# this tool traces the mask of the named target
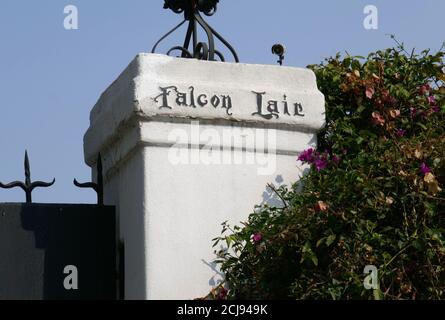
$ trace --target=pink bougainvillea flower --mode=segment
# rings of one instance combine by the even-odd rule
[[[394,106],[397,102],[397,99],[391,95],[389,91],[384,91],[382,95],[382,99],[384,103],[390,105],[390,106]]]
[[[299,155],[298,160],[307,163],[314,165],[317,171],[320,171],[328,167],[329,154],[328,151],[323,152],[325,153],[319,154],[321,153],[315,151],[314,149],[310,148]]]
[[[336,155],[334,154],[332,157],[332,161],[337,164],[341,163],[340,162],[340,158]]]
[[[255,233],[252,238],[254,242],[258,243],[259,242],[263,239],[262,234],[260,233]]]
[[[373,120],[372,118],[372,120],[375,125],[379,125],[383,126],[385,122],[385,121],[384,117],[377,112],[373,112],[372,115]]]
[[[226,288],[221,288],[218,295],[218,299],[221,300],[225,300],[227,298],[228,290],[224,289]]]
[[[375,91],[373,87],[366,87],[366,91],[365,92],[366,96],[368,99],[372,99],[375,93]]]
[[[410,112],[412,117],[415,117],[417,114],[418,113],[416,108],[412,107],[411,109],[410,107]]]
[[[429,84],[424,84],[426,85],[422,85],[419,90],[420,92],[420,94],[424,95],[430,92],[431,90],[431,86],[430,88]]]
[[[325,159],[316,159],[314,165],[315,163],[316,170],[319,172],[327,167],[328,163],[327,162]]]
[[[440,111],[440,110],[439,106],[435,105],[436,106],[432,106],[431,111],[434,113],[436,113]]]
[[[314,149],[312,148],[309,149],[304,151],[298,158],[299,161],[311,163],[314,161],[315,161],[314,154]]]
[[[420,167],[421,173],[425,175],[429,173],[431,173],[431,169],[425,164],[427,163],[422,163]]]
[[[400,137],[404,137],[406,134],[406,130],[402,129],[397,129],[396,131],[396,135]]]
[[[435,97],[431,95],[432,96],[430,96],[427,98],[430,105],[431,106],[436,106],[437,104],[436,98]]]

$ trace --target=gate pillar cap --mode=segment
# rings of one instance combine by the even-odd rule
[[[98,153],[120,139],[128,129],[137,127],[141,122],[154,121],[167,122],[200,120],[207,121],[241,123],[245,126],[282,128],[309,133],[314,133],[325,125],[325,106],[324,97],[317,87],[315,74],[309,69],[271,65],[239,64],[176,58],[158,54],[140,53],[102,95],[90,113],[90,126],[84,138],[86,164],[91,165],[95,163]]]

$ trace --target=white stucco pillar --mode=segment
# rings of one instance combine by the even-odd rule
[[[220,234],[222,222],[227,220],[236,224],[246,219],[256,205],[267,202],[279,206],[281,201],[267,187],[267,183],[282,184],[295,182],[303,173],[296,160],[299,152],[316,144],[316,131],[324,125],[324,97],[317,89],[315,76],[311,70],[287,67],[210,62],[168,57],[163,55],[140,54],[103,94],[91,112],[91,124],[84,138],[86,163],[93,167],[100,151],[104,161],[105,203],[117,206],[119,221],[119,234],[125,245],[125,294],[127,299],[192,299],[206,295],[221,277],[212,263],[214,257],[211,240]]]

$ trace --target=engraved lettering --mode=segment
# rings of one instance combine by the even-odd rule
[[[295,106],[295,116],[304,117],[305,117],[305,114],[303,112],[303,107],[301,103],[296,103],[294,104]]]
[[[179,89],[175,86],[169,86],[167,87],[160,87],[161,93],[161,94],[154,98],[152,99],[156,102],[159,102],[159,98],[162,97],[162,105],[158,108],[161,109],[165,108],[169,109],[172,109],[168,102],[168,97],[170,94],[172,90],[176,91]]]
[[[285,94],[283,97],[284,113],[285,114],[290,116],[291,114],[289,112],[288,104],[287,100],[287,96]]]
[[[253,115],[257,115],[265,119],[269,120],[273,118],[273,115],[271,114],[264,114],[263,111],[263,96],[267,93],[265,92],[259,92],[251,91],[256,95],[257,107],[257,111],[252,114]],[[276,117],[278,117],[277,114]]]
[[[219,97],[215,95],[215,96],[212,97],[210,103],[211,101],[211,103],[214,108],[218,108],[219,105],[221,100],[220,99]]]
[[[198,96],[198,105],[202,107],[204,107],[208,104],[207,95],[203,94],[202,94]]]
[[[187,97],[186,93],[178,92],[177,95],[176,104],[179,106],[187,106]]]
[[[231,116],[232,114],[231,110],[232,108],[232,100],[230,96],[228,95],[223,95],[222,98],[222,108],[227,110],[226,111],[227,115]]]

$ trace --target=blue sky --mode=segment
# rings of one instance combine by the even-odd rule
[[[147,52],[162,35],[180,21],[181,17],[163,9],[163,0],[0,0],[0,111],[0,181],[5,182],[24,178],[23,167],[24,150],[29,149],[33,179],[49,181],[55,176],[58,182],[50,189],[35,190],[34,197],[35,202],[90,203],[96,200],[93,192],[75,188],[71,183],[74,177],[82,181],[90,181],[90,171],[83,161],[83,136],[89,124],[89,113],[99,96],[139,52]],[[277,60],[270,52],[271,45],[279,41],[287,46],[286,65],[303,67],[345,50],[354,55],[366,55],[372,51],[392,46],[393,42],[386,34],[394,34],[409,47],[439,49],[445,38],[444,22],[445,1],[441,0],[328,0],[297,1],[293,0],[221,0],[218,13],[206,20],[237,49],[242,63],[274,64]],[[363,26],[364,15],[363,10],[366,5],[375,5],[379,11],[379,30],[366,30]],[[77,6],[79,13],[79,30],[64,30],[64,7],[71,4]],[[24,201],[24,194],[21,190],[0,191],[0,202]],[[159,48],[161,53],[182,42],[186,31],[182,28]]]

